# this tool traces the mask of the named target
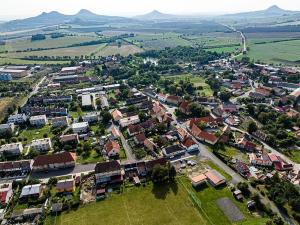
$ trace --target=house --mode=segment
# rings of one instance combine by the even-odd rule
[[[267,155],[269,156],[269,157],[275,169],[275,170],[280,171],[292,170],[293,168],[293,164],[290,164],[288,163],[279,156],[278,156],[274,154],[271,153]]]
[[[235,165],[235,168],[238,173],[243,177],[245,178],[249,178],[251,174],[250,173],[249,167],[243,162],[238,160]]]
[[[111,130],[113,138],[116,139],[120,138],[120,132],[114,125]]]
[[[26,107],[22,107],[21,111],[27,115],[45,115],[48,117],[66,116],[68,115],[68,111],[67,108],[57,107],[46,107],[28,106],[24,106]]]
[[[12,123],[8,123],[10,124],[0,124],[0,133],[12,133],[10,134],[14,133],[15,129],[15,125]]]
[[[126,105],[131,105],[141,103],[147,101],[148,101],[148,97],[144,95],[140,94],[136,95],[133,96],[133,97],[126,100]]]
[[[186,139],[189,135],[187,131],[183,128],[182,127],[178,127],[177,129],[177,133],[180,141],[182,141]]]
[[[29,120],[30,124],[33,126],[45,126],[48,122],[46,115],[39,115],[35,116],[31,116]]]
[[[56,185],[56,192],[59,193],[64,193],[68,192],[71,193],[75,191],[75,180],[73,179],[66,179],[64,180],[59,180]]]
[[[123,173],[121,169],[121,165],[119,161],[114,160],[114,161],[105,162],[97,163],[95,167],[95,179],[96,187],[97,189],[102,186],[107,184],[122,183],[123,181]]]
[[[76,66],[72,67],[63,67],[60,72],[60,74],[61,76],[70,75],[83,73],[84,69],[83,67],[79,66]]]
[[[138,115],[134,115],[136,116],[126,117],[128,118],[123,118],[119,120],[119,123],[122,128],[127,127],[130,125],[136,124],[141,122],[140,121],[140,120]]]
[[[88,122],[90,124],[98,122],[99,118],[98,114],[96,113],[91,113],[84,115],[82,118],[84,122]]]
[[[223,111],[227,113],[236,113],[238,111],[237,106],[237,105],[229,103],[225,103],[220,106]]]
[[[78,134],[70,134],[68,135],[62,135],[59,137],[60,143],[65,144],[78,144],[79,142],[79,138]]]
[[[89,126],[88,122],[80,122],[78,123],[73,123],[71,127],[72,127],[73,132],[78,134],[81,133],[87,133],[89,128]]]
[[[150,139],[146,138],[144,141],[144,146],[148,149],[152,151],[156,151],[154,150],[158,149],[158,146],[154,143],[152,139]]]
[[[249,159],[250,163],[254,166],[271,167],[272,165],[272,163],[268,155],[263,153],[264,154],[258,155],[254,153],[250,153],[249,155]]]
[[[206,174],[202,174],[195,176],[191,176],[189,177],[191,181],[193,187],[196,187],[194,188],[198,187],[203,184],[206,183],[207,179],[208,178],[204,175]]]
[[[11,156],[17,156],[21,154],[22,154],[23,150],[23,146],[21,142],[17,142],[19,143],[14,143],[2,145],[0,148],[0,154],[10,155]]]
[[[32,168],[33,160],[23,160],[19,161],[12,161],[0,162],[0,179],[6,179],[4,178],[12,179],[16,178],[25,177],[29,174]]]
[[[25,114],[17,114],[13,115],[10,115],[7,122],[7,123],[11,124],[9,123],[16,124],[22,124],[26,122],[28,118],[27,117]]]
[[[266,87],[259,87],[255,89],[255,93],[257,93],[265,97],[269,97],[271,94],[271,89]]]
[[[166,101],[167,96],[166,95],[162,93],[158,93],[157,96],[157,98],[160,102],[165,103]]]
[[[32,166],[32,170],[35,171],[45,171],[62,169],[67,168],[71,168],[75,166],[76,158],[76,154],[68,152],[60,152],[62,153],[58,153],[50,155],[40,155],[35,158]]]
[[[121,112],[117,109],[116,109],[112,111],[111,114],[112,116],[114,121],[117,122],[123,118],[123,116]]]
[[[143,144],[146,138],[145,133],[140,133],[136,135],[135,134],[134,138],[133,138],[135,143],[138,144]]]
[[[190,114],[189,107],[189,102],[185,101],[183,101],[179,106],[179,111],[184,114],[189,115]]]
[[[207,178],[210,184],[215,187],[225,184],[226,182],[225,178],[219,173],[215,170],[209,170],[209,171],[205,173],[205,175]]]
[[[110,140],[105,144],[104,149],[105,150],[108,157],[113,157],[119,155],[121,147],[120,149],[120,147],[119,143],[115,141],[111,140]]]
[[[173,145],[165,148],[164,147],[162,151],[165,157],[172,158],[176,156],[182,155],[186,153],[185,152],[186,150],[181,146],[177,144],[175,145]]]
[[[7,205],[9,202],[13,194],[12,183],[2,183],[4,184],[0,184],[0,202],[2,207],[8,206]]]
[[[233,194],[235,198],[239,201],[241,201],[243,198],[242,192],[238,189],[234,191]]]
[[[38,152],[45,152],[49,151],[52,147],[52,143],[50,138],[43,138],[45,139],[40,139],[32,140],[30,147],[30,149]]]
[[[177,106],[183,101],[181,97],[172,95],[169,95],[166,99],[166,103]]]
[[[218,137],[211,133],[209,133],[200,129],[196,124],[192,123],[190,123],[191,129],[190,127],[191,132],[195,137],[197,139],[201,141],[203,141],[212,145],[215,145],[217,143],[218,139]]]
[[[61,127],[65,127],[69,126],[69,120],[67,116],[62,116],[64,117],[56,117],[52,119],[52,127],[55,128]]]
[[[192,138],[188,137],[182,142],[182,144],[186,149],[186,151],[190,153],[190,152],[194,152],[199,151],[199,147],[198,145]]]
[[[249,152],[255,152],[257,147],[256,144],[248,140],[244,137],[243,138],[242,137],[238,143],[239,148],[240,148]]]
[[[33,198],[38,199],[41,195],[43,190],[43,186],[40,184],[36,184],[32,185],[27,185],[23,187],[19,198],[21,201],[25,201],[30,198],[32,199]]]

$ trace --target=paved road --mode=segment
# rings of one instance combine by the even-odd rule
[[[127,162],[135,162],[136,160],[136,158],[134,154],[133,155],[133,151],[132,149],[125,138],[122,133],[119,129],[118,127],[115,127],[119,130],[120,136],[121,141],[124,149],[126,153],[127,158]]]
[[[62,169],[54,171],[49,171],[48,173],[42,172],[33,172],[31,175],[32,178],[46,180],[52,177],[62,176],[79,174],[93,172],[96,164],[76,164],[76,166],[72,168]]]

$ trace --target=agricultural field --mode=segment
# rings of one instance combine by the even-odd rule
[[[136,37],[127,38],[126,40],[131,43],[137,46],[146,50],[153,49],[163,49],[167,47],[175,47],[179,45],[182,46],[189,46],[193,44],[189,41],[184,39],[181,34],[173,33],[140,33],[135,36]]]
[[[119,54],[123,56],[128,56],[129,54],[133,54],[138,53],[143,51],[142,49],[134,45],[130,45],[126,44],[128,45],[121,45],[120,47],[115,45],[107,45],[102,48],[98,49],[94,55],[99,56],[107,56],[112,55]]]
[[[249,48],[250,46],[250,51],[246,55],[255,61],[259,61],[267,63],[281,64],[296,65],[300,65],[300,40],[289,40],[287,41],[273,42],[261,44],[251,44],[250,42]]]
[[[218,206],[216,200],[226,197],[232,201],[244,215],[245,219],[233,224],[254,224],[259,225],[265,224],[266,219],[252,216],[247,210],[245,203],[236,201],[227,187],[220,188],[216,189],[208,185],[198,190],[193,189],[187,177],[180,177],[177,182],[169,185],[157,185],[148,184],[144,187],[128,187],[123,189],[123,193],[119,194],[111,194],[106,200],[81,207],[77,210],[64,213],[56,217],[49,217],[45,220],[47,225],[63,225],[61,224],[83,225],[87,224],[92,225],[112,224],[117,225],[138,225],[142,224],[153,225],[159,224],[170,225],[178,224],[185,225],[204,224],[211,225],[226,225],[232,224],[222,211]]]
[[[89,46],[72,47],[66,48],[53,49],[49,50],[33,51],[26,52],[14,53],[3,54],[0,56],[4,57],[6,56],[9,58],[22,58],[32,56],[37,56],[58,57],[62,57],[66,56],[73,57],[78,57],[82,56],[89,55],[99,46],[95,45],[91,45]]]
[[[175,83],[179,83],[180,80],[184,80],[189,79],[194,85],[198,90],[197,89],[197,94],[202,95],[200,96],[205,96],[209,97],[213,95],[213,92],[208,84],[206,83],[204,78],[200,76],[197,76],[189,74],[183,74],[181,75],[173,75],[163,76],[163,79],[167,79],[174,80]]]
[[[11,58],[3,57],[0,56],[0,65],[14,64],[15,65],[37,65],[35,64],[44,65],[61,64],[66,64],[70,62],[68,61],[53,61],[47,60],[43,61],[37,60],[27,60],[15,58]]]
[[[95,37],[89,36],[85,36],[81,35],[83,36],[67,36],[59,38],[53,38],[47,37],[47,39],[43,40],[36,41],[26,40],[20,40],[8,42],[5,46],[5,50],[10,51],[22,51],[30,49],[51,48],[56,48],[67,47],[74,44],[79,44],[79,43],[97,40],[100,39]]]

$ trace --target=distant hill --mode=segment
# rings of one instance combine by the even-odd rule
[[[156,10],[155,10],[151,12],[143,15],[136,16],[134,17],[135,19],[144,20],[164,20],[173,19],[177,17],[176,15],[166,14],[160,12]]]
[[[77,14],[73,15],[67,15],[54,11],[48,13],[44,12],[37,16],[24,19],[14,20],[0,24],[0,31],[10,31],[30,29],[58,25],[72,23],[76,23],[77,21],[94,24],[100,23],[101,24],[105,23],[122,22],[128,22],[133,20],[131,19],[122,17],[110,16],[98,15],[89,11],[85,9],[81,9]]]
[[[264,10],[248,12],[239,13],[235,14],[231,14],[223,15],[224,17],[239,18],[256,18],[273,17],[284,16],[293,15],[299,13],[300,13],[299,11],[293,11],[281,9],[281,8],[275,5],[272,6]]]

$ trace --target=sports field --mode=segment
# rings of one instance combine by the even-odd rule
[[[57,217],[48,217],[46,221],[46,225],[135,225],[158,225],[156,224],[171,225],[227,225],[232,224],[222,211],[218,206],[216,201],[220,198],[225,197],[229,198],[239,209],[244,215],[246,220],[240,221],[234,224],[251,224],[260,225],[265,224],[266,219],[255,217],[248,213],[246,208],[245,203],[239,203],[235,200],[227,187],[218,190],[209,186],[197,191],[192,188],[190,183],[187,178],[181,177],[177,183],[169,186],[164,186],[154,187],[150,184],[144,187],[134,187],[126,188],[123,194],[114,194],[107,199],[100,202],[89,204],[74,211],[63,213]],[[196,198],[197,204],[193,199]]]

